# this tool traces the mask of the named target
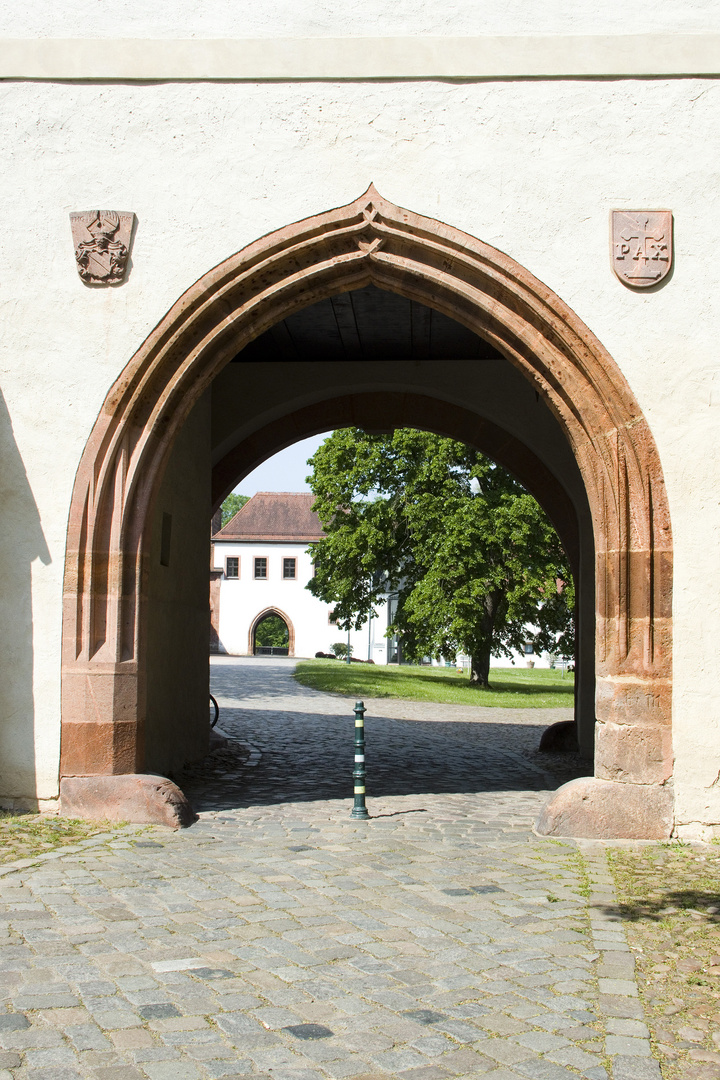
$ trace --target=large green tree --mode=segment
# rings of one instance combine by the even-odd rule
[[[221,506],[221,528],[223,528],[248,501],[250,497],[235,493],[231,493],[223,502]]]
[[[289,640],[289,633],[287,625],[280,616],[271,614],[261,621],[257,627],[255,633],[255,645],[265,647],[287,647]]]
[[[427,654],[454,659],[459,651],[471,656],[471,679],[480,687],[488,687],[490,656],[508,656],[532,637],[537,651],[546,650],[572,656],[574,591],[569,566],[556,532],[535,499],[507,471],[463,443],[412,429],[398,429],[391,435],[373,435],[356,428],[333,432],[311,459],[312,473],[308,478],[327,537],[311,546],[316,572],[308,587],[313,594],[334,605],[339,625],[361,627],[385,593],[397,593],[398,601],[393,631],[401,634],[405,658],[418,660]]]

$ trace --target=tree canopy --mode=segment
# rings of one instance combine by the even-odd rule
[[[221,528],[223,528],[242,507],[249,501],[249,497],[235,493],[231,493],[223,502],[221,506]]]
[[[488,686],[490,656],[507,656],[531,639],[536,649],[572,657],[574,590],[569,565],[558,536],[537,502],[509,472],[465,444],[415,429],[398,429],[391,435],[377,435],[353,428],[334,432],[309,461],[313,472],[307,479],[316,498],[315,506],[327,535],[311,546],[316,574],[307,587],[316,596],[334,605],[339,626],[360,628],[386,594],[397,594],[397,607],[392,630],[401,636],[404,658],[418,661],[428,654],[455,660],[459,651],[471,657],[471,677],[478,686]]]
[[[287,647],[289,640],[289,631],[286,623],[279,615],[271,614],[261,621],[255,629],[255,645],[263,647]]]

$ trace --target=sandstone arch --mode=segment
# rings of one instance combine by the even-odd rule
[[[66,557],[63,662],[62,776],[134,773],[143,770],[143,586],[149,512],[174,437],[196,401],[229,359],[272,324],[326,296],[372,284],[435,308],[486,339],[529,379],[550,407],[573,449],[591,507],[596,550],[597,781],[564,796],[573,810],[569,818],[548,817],[545,827],[591,835],[665,835],[670,823],[671,733],[671,647],[672,538],[662,472],[651,432],[619,368],[589,330],[555,294],[505,254],[449,226],[393,206],[371,187],[359,200],[261,238],[208,273],[184,294],[137,352],[110,391],[82,456],[72,497]],[[605,817],[597,827],[594,805],[600,788]],[[622,825],[623,807],[630,807],[634,824]]]

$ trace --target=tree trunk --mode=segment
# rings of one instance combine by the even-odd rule
[[[471,661],[471,667],[470,682],[478,688],[489,689],[489,673],[491,652],[489,641],[487,647],[472,654]]]
[[[472,652],[470,684],[482,689],[489,689],[489,675],[491,652],[495,622],[503,597],[502,591],[497,590],[484,598],[480,623],[481,633]]]

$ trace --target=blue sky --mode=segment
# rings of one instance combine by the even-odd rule
[[[252,472],[236,486],[235,492],[252,497],[257,491],[289,491],[298,492],[311,490],[305,482],[305,477],[310,470],[306,463],[308,459],[331,432],[327,432],[296,443],[270,458]]]

